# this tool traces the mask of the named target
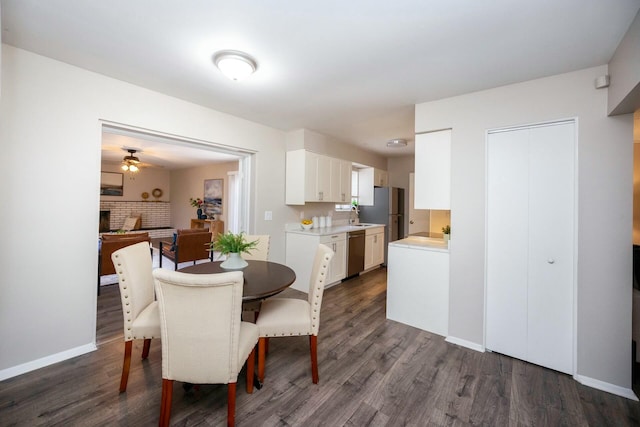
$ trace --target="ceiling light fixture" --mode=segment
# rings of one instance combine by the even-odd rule
[[[133,155],[138,151],[134,149],[126,149],[130,154],[124,157],[121,167],[122,171],[135,172],[139,171],[139,166],[140,161],[138,157]]]
[[[257,62],[250,56],[243,52],[231,50],[218,51],[213,57],[213,61],[223,74],[233,80],[238,81],[242,80],[255,72],[257,68]]]
[[[387,147],[402,147],[407,146],[407,141],[404,139],[392,139],[387,142]]]

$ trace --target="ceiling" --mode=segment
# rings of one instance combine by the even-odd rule
[[[414,104],[608,63],[640,7],[640,0],[325,0],[321,2],[293,0],[184,0],[112,0],[108,1],[64,0],[0,0],[2,19],[2,42],[36,53],[285,131],[306,128],[386,156],[405,155],[413,153]],[[241,50],[255,57],[259,70],[247,80],[237,82],[226,79],[212,64],[212,54],[223,49]],[[407,148],[386,148],[386,140],[401,137],[410,141]],[[106,145],[121,146],[138,143],[113,140]]]
[[[103,125],[102,140],[102,163],[121,163],[124,157],[130,155],[127,149],[136,149],[134,155],[139,158],[142,168],[149,167],[173,170],[224,162],[237,161],[241,156],[223,149],[199,149],[179,140],[160,135],[139,132]]]

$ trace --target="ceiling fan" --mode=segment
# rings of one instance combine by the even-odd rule
[[[141,166],[141,163],[139,159],[135,154],[138,150],[129,148],[125,150],[130,154],[123,158],[121,168],[123,171],[134,172],[138,172]]]

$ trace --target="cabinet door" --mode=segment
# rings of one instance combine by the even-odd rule
[[[373,235],[374,239],[373,244],[373,249],[372,260],[373,266],[379,265],[384,263],[385,248],[384,239],[384,233],[380,232]]]
[[[374,169],[374,185],[380,187],[388,187],[388,175],[387,171],[382,170],[378,169]]]
[[[329,201],[337,203],[341,203],[341,184],[342,176],[341,174],[342,160],[338,159],[331,158],[329,159],[330,165],[330,185],[329,198],[325,197],[324,201]]]
[[[317,201],[332,201],[331,186],[331,163],[332,159],[328,157],[320,155],[317,155]]]
[[[367,235],[365,238],[365,248],[364,269],[366,270],[374,266],[374,254],[375,250],[374,245],[374,237],[377,235]]]
[[[305,191],[305,201],[319,201],[318,183],[319,163],[319,155],[311,152],[305,152],[305,173],[303,179],[304,179]]]
[[[416,209],[429,209],[450,210],[451,140],[451,129],[429,133],[416,135],[415,146],[415,184],[414,205]]]
[[[327,201],[331,201],[331,169],[330,158],[325,156],[310,152],[306,152],[305,157],[305,201],[314,202]]]
[[[371,234],[366,235],[365,242],[365,264],[364,269],[366,270],[384,263],[384,234],[382,229],[377,229]]]
[[[335,253],[331,261],[328,275],[329,279],[326,284],[331,284],[341,280],[346,277],[346,240],[340,240],[333,243],[332,249]]]
[[[358,203],[363,206],[373,206],[374,200],[374,173],[373,168],[363,168],[358,171],[359,178],[358,179]]]
[[[346,204],[351,202],[351,200],[352,166],[351,162],[345,161],[340,161],[340,186],[337,199],[337,202],[340,203]]]

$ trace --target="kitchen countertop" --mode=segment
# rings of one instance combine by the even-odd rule
[[[390,242],[389,245],[392,246],[402,247],[421,250],[426,250],[444,252],[449,252],[449,248],[447,243],[442,239],[438,238],[434,238],[419,236],[409,236],[407,238]]]
[[[348,225],[335,225],[331,227],[317,228],[313,228],[309,230],[305,230],[300,227],[292,227],[286,230],[286,232],[299,234],[314,235],[320,236],[362,230],[366,230],[367,228],[384,227],[384,224],[368,224]]]

